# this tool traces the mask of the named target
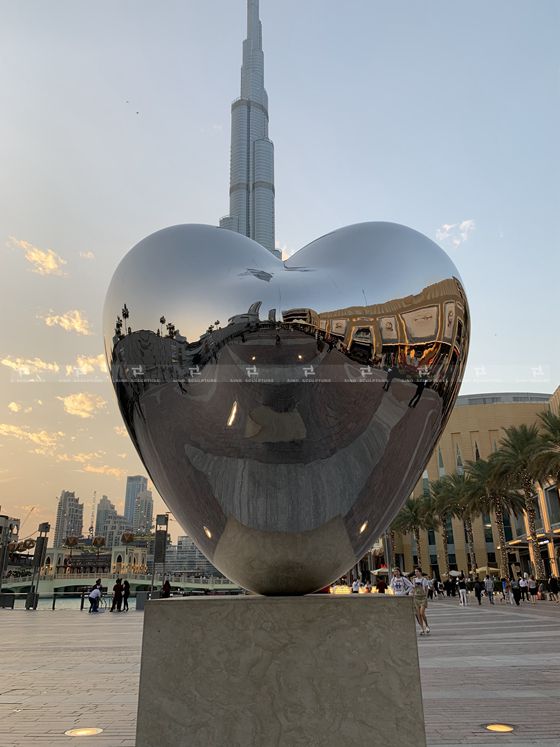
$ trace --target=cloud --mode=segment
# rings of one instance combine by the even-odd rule
[[[77,393],[63,397],[57,397],[57,399],[63,402],[65,413],[83,418],[89,418],[94,417],[96,411],[104,408],[107,403],[101,396],[85,393]]]
[[[436,230],[436,238],[440,241],[449,243],[454,248],[458,248],[460,245],[468,240],[470,234],[475,230],[476,226],[474,219],[467,219],[458,223],[452,224],[444,224]]]
[[[1,364],[12,369],[21,375],[25,376],[29,376],[43,372],[58,372],[60,368],[59,364],[55,362],[46,362],[39,358],[26,359],[24,358],[17,358],[12,356],[8,356],[0,360]]]
[[[128,455],[128,454],[124,452],[122,453],[118,453],[117,456],[122,459],[126,459]]]
[[[32,411],[32,406],[24,407],[21,403],[15,402],[11,402],[8,404],[8,408],[12,413],[17,413],[21,412],[28,413]]]
[[[64,436],[64,432],[49,432],[44,430],[34,431],[27,427],[0,423],[0,436],[12,438],[32,444],[36,446],[35,453],[52,454],[59,443],[60,438]]]
[[[125,427],[121,426],[114,426],[114,432],[119,436],[123,437],[127,437],[128,433]]]
[[[24,250],[25,254],[25,258],[32,266],[32,271],[43,276],[48,275],[54,275],[63,276],[67,274],[61,268],[68,263],[55,252],[51,249],[43,250],[24,240],[20,240],[10,236],[9,241],[11,246]]]
[[[95,259],[95,254],[91,251],[86,251],[84,252],[80,252],[79,256],[82,258],[87,260],[91,260]]]
[[[85,464],[91,461],[96,459],[100,459],[106,453],[103,451],[97,451],[95,452],[81,452],[76,454],[72,454],[62,453],[56,455],[56,460],[60,462],[75,462]]]
[[[104,354],[100,354],[96,356],[90,356],[78,355],[74,364],[65,365],[66,374],[69,376],[73,375],[86,375],[94,372],[97,370],[105,373],[108,371],[106,361]]]
[[[90,473],[103,474],[113,477],[120,480],[126,476],[126,470],[113,467],[107,465],[97,466],[88,464],[83,467],[83,471]]]
[[[89,321],[83,316],[81,311],[77,310],[71,310],[61,315],[56,315],[52,311],[47,315],[37,317],[44,321],[48,327],[58,326],[67,331],[75,332],[82,335],[91,335],[92,333]]]

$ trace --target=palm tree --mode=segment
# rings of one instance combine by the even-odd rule
[[[434,515],[437,519],[441,532],[441,537],[443,548],[443,575],[449,576],[448,527],[448,521],[455,513],[456,509],[455,500],[455,496],[449,488],[449,484],[444,477],[430,483],[430,493],[432,497]]]
[[[413,533],[416,542],[418,561],[418,565],[422,568],[428,567],[423,564],[423,557],[421,544],[420,531],[429,529],[434,527],[437,522],[434,515],[433,504],[430,496],[425,496],[419,499],[409,498],[404,505],[392,525],[394,530],[402,534]]]
[[[460,519],[463,523],[466,531],[467,547],[470,568],[467,570],[476,573],[477,563],[474,547],[474,542],[472,522],[473,517],[480,513],[480,507],[476,499],[468,492],[467,485],[467,479],[463,473],[457,473],[440,478],[444,484],[444,489],[447,493],[453,515]]]
[[[539,468],[546,476],[550,476],[556,481],[560,481],[560,416],[554,414],[550,411],[546,411],[539,414],[542,426],[542,430],[540,434],[541,453],[537,457],[537,463]]]
[[[535,574],[539,579],[545,579],[545,569],[541,556],[536,531],[536,514],[535,483],[542,478],[546,473],[541,464],[541,441],[538,425],[523,425],[505,428],[505,436],[501,439],[498,450],[493,455],[495,473],[498,478],[508,482],[512,488],[519,487],[524,495],[525,509],[529,531],[529,536],[533,554]]]
[[[495,513],[499,539],[499,567],[501,577],[509,576],[504,521],[504,512],[513,512],[516,516],[524,510],[524,498],[518,491],[512,490],[508,487],[507,483],[500,479],[494,468],[494,461],[491,455],[489,460],[468,461],[466,465],[467,481],[467,491],[483,510],[486,514]]]

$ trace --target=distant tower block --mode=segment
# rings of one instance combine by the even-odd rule
[[[259,16],[259,0],[247,0],[247,38],[243,43],[243,61],[241,71],[241,96],[232,103],[230,179],[230,214],[220,220],[220,227],[235,231],[253,239],[264,246],[280,259],[282,253],[275,249],[275,233],[274,146],[268,135],[268,98],[264,85],[264,56],[262,46],[262,28]]]

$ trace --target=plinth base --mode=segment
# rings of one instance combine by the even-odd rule
[[[300,746],[334,747],[382,745],[386,747],[426,747],[415,625],[411,599],[377,595],[352,595],[344,596],[314,595],[303,597],[208,597],[148,601],[145,613],[136,747],[284,747]]]

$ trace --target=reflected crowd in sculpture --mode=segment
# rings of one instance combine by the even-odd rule
[[[134,247],[119,265],[109,288],[104,315],[106,351],[121,412],[131,438],[154,483],[177,520],[216,567],[243,587],[262,594],[300,594],[320,589],[347,571],[386,529],[410,493],[429,458],[457,396],[468,350],[469,314],[465,292],[453,263],[434,242],[407,227],[388,223],[365,223],[343,228],[314,241],[283,263],[247,237],[214,227],[198,225],[173,226],[149,236]]]

